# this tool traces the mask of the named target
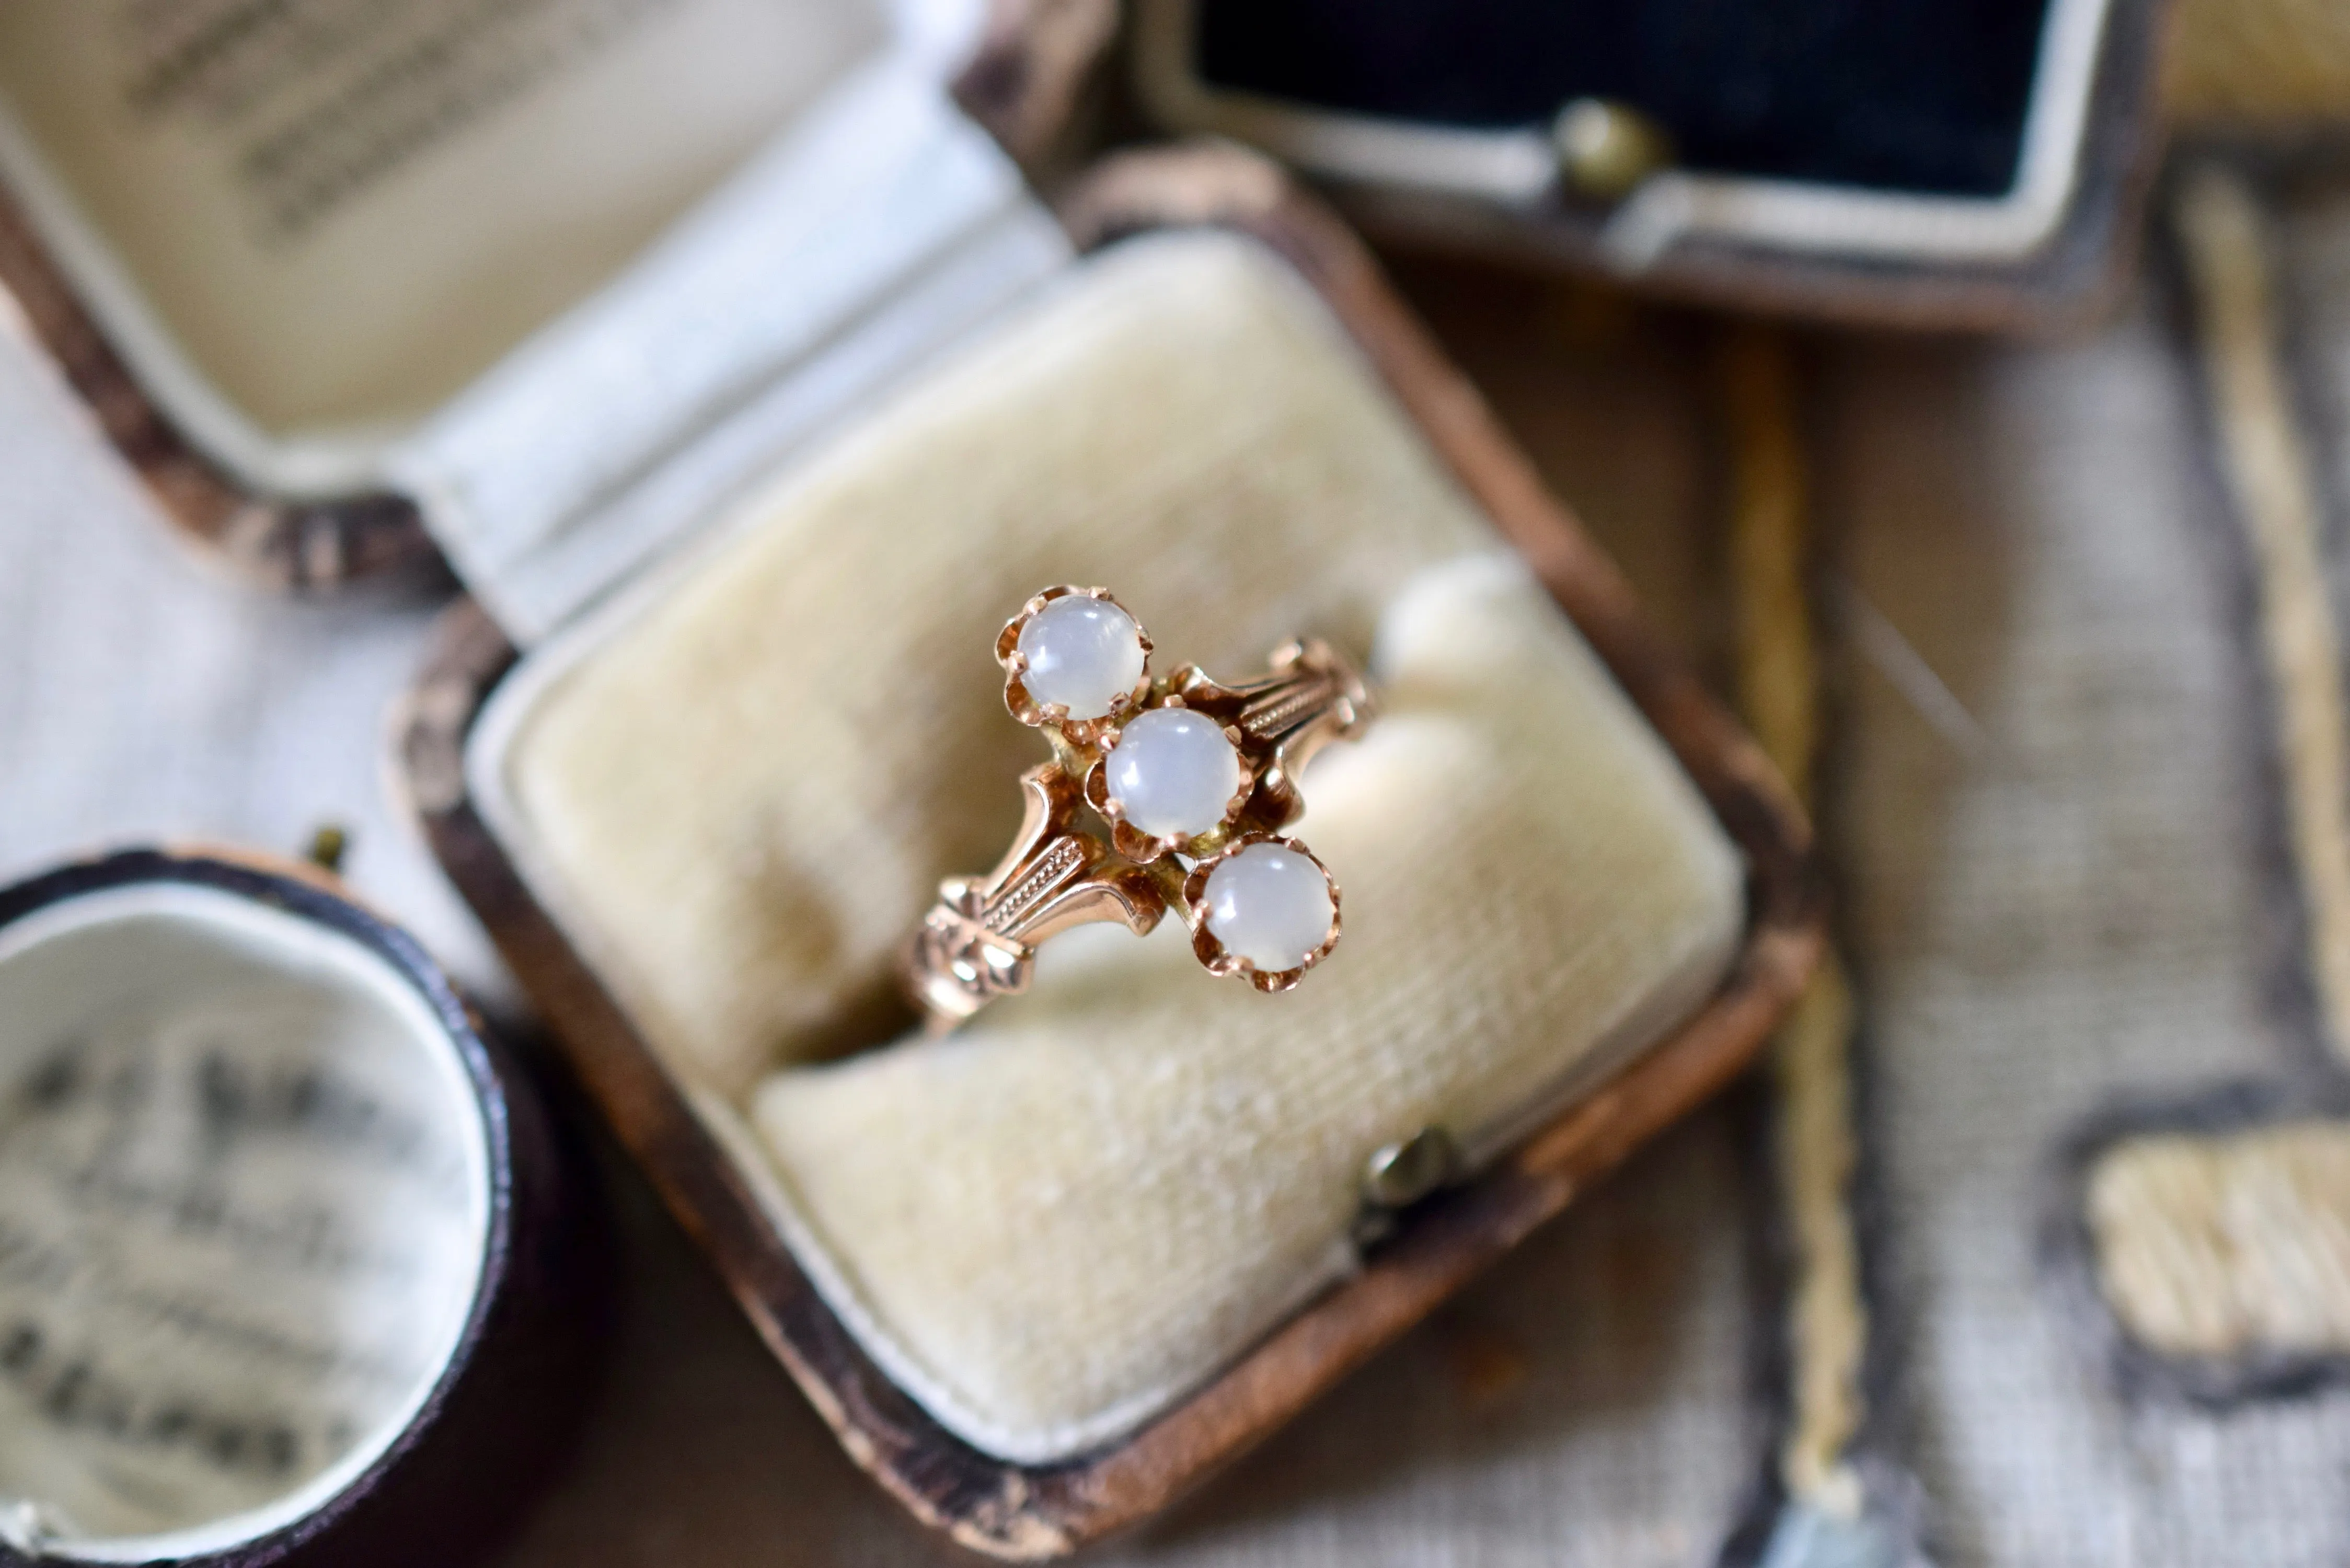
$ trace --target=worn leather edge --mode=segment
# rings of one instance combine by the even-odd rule
[[[180,536],[250,584],[291,594],[316,594],[358,580],[424,566],[439,558],[413,502],[384,492],[309,503],[274,498],[248,491],[200,452],[151,398],[111,345],[6,188],[0,185],[0,326],[13,314],[28,342],[63,382],[70,396]]]

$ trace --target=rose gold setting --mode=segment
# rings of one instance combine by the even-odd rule
[[[1141,863],[1156,862],[1174,854],[1192,857],[1216,853],[1229,839],[1237,821],[1259,786],[1255,770],[1251,764],[1242,732],[1233,725],[1223,725],[1223,732],[1239,756],[1241,783],[1226,805],[1218,825],[1203,835],[1151,836],[1127,823],[1121,801],[1108,793],[1107,761],[1118,743],[1124,724],[1104,734],[1097,745],[1098,754],[1086,771],[1083,789],[1087,802],[1110,826],[1113,848],[1120,855]],[[1168,695],[1144,711],[1188,706],[1180,695]]]
[[[1256,785],[1245,812],[1245,826],[1274,832],[1295,821],[1305,809],[1295,781],[1312,757],[1332,742],[1357,737],[1378,713],[1365,679],[1319,639],[1292,641],[1274,651],[1268,677],[1238,686],[1220,685],[1196,665],[1184,665],[1170,678],[1168,704],[1179,702],[1223,722]]]
[[[1006,673],[1005,704],[1012,716],[1022,723],[1040,729],[1069,749],[1081,753],[1096,745],[1105,734],[1143,706],[1152,691],[1149,662],[1154,646],[1140,620],[1106,588],[1064,585],[1048,587],[1029,599],[1002,630],[995,645],[995,657]],[[1038,613],[1055,600],[1073,596],[1096,599],[1116,607],[1135,625],[1144,658],[1144,669],[1131,693],[1116,698],[1107,714],[1089,719],[1071,720],[1066,703],[1037,704],[1024,681],[1028,661],[1017,646],[1023,632]],[[1055,744],[1056,754],[1064,752],[1062,744]]]
[[[1059,764],[1047,763],[1021,775],[1025,805],[1023,826],[1003,860],[984,879],[948,878],[905,958],[909,992],[926,1009],[935,1033],[950,1029],[997,997],[1026,990],[1036,946],[1051,936],[1079,924],[1117,919],[1139,936],[1149,933],[1167,911],[1167,892],[1151,872],[1122,858],[1076,826],[1078,791]]]
[[[1021,775],[1026,805],[1022,828],[1003,861],[985,878],[949,877],[905,951],[901,973],[909,995],[924,1010],[932,1033],[949,1032],[991,1002],[1026,990],[1039,944],[1079,924],[1117,919],[1138,935],[1148,934],[1170,909],[1180,909],[1201,964],[1212,976],[1240,976],[1268,994],[1289,990],[1334,950],[1340,935],[1339,888],[1326,867],[1301,841],[1278,836],[1305,810],[1296,780],[1308,761],[1328,742],[1358,735],[1377,712],[1364,677],[1321,640],[1293,641],[1275,650],[1266,677],[1236,685],[1219,683],[1194,664],[1154,682],[1149,670],[1152,644],[1136,616],[1106,589],[1059,585],[1031,597],[998,635],[994,655],[1005,672],[1005,704],[1014,718],[1045,733],[1055,758]],[[1134,717],[1158,708],[1191,709],[1218,722],[1240,756],[1243,778],[1216,828],[1192,837],[1153,837],[1133,828],[1108,791],[1104,763]],[[1258,843],[1274,843],[1308,857],[1324,875],[1335,911],[1327,940],[1295,969],[1271,973],[1230,952],[1208,928],[1204,895],[1208,875],[1228,856]],[[1098,719],[1071,720],[1064,704],[1039,705],[1026,690],[1019,638],[1029,622],[1052,601],[1075,594],[1118,607],[1136,626],[1146,661],[1142,680]],[[1080,807],[1090,807],[1100,830],[1085,826]]]
[[[1256,830],[1235,838],[1222,851],[1199,862],[1186,877],[1181,887],[1180,908],[1192,938],[1194,955],[1211,976],[1243,975],[1260,992],[1276,993],[1295,988],[1307,971],[1326,959],[1340,940],[1344,909],[1338,886],[1326,866],[1302,841]],[[1327,938],[1296,967],[1280,971],[1262,971],[1245,958],[1229,952],[1209,925],[1206,889],[1209,877],[1219,864],[1247,848],[1259,844],[1271,844],[1300,855],[1321,871],[1332,900],[1332,919]]]

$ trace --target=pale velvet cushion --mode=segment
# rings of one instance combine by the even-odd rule
[[[1048,1459],[1113,1437],[1211,1376],[1346,1268],[1361,1164],[1379,1144],[1440,1124],[1482,1156],[1698,1005],[1729,963],[1742,927],[1741,864],[1693,788],[1596,659],[1443,472],[1311,292],[1266,252],[1230,235],[1137,241],[1093,261],[996,334],[743,506],[723,544],[524,668],[477,736],[474,780],[530,881],[699,1100],[732,1130],[810,1272],[868,1351],[951,1429],[1001,1456]],[[876,987],[941,874],[986,868],[1018,819],[1014,775],[1045,748],[1003,713],[992,637],[1026,594],[1064,580],[1113,586],[1173,661],[1243,676],[1284,636],[1318,632],[1377,659],[1388,711],[1370,737],[1315,764],[1302,832],[1346,888],[1346,942],[1298,993],[1272,999],[1199,971],[1173,924],[1148,941],[1104,929],[1049,948],[1035,990],[946,1042],[906,1041],[842,1064],[804,1064]]]

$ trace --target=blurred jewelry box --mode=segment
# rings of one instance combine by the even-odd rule
[[[89,10],[57,0],[0,13],[0,162],[18,210],[2,267],[36,333],[167,505],[286,580],[317,580],[431,543],[468,590],[399,724],[400,772],[436,852],[488,927],[602,1111],[854,1459],[925,1521],[999,1557],[1049,1557],[1142,1519],[1270,1432],[1746,1062],[1801,987],[1819,940],[1806,826],[1754,746],[1643,624],[1630,593],[1336,221],[1261,160],[1225,147],[1136,152],[1073,174],[1046,206],[1020,167],[1051,140],[1108,28],[1098,5],[1039,5],[984,21],[950,7],[740,0],[287,7],[257,44],[213,6]],[[1373,670],[1386,713],[1372,734],[1315,763],[1306,829],[1347,888],[1347,943],[1297,995],[1271,998],[1200,974],[1178,932],[1055,943],[1032,987],[946,1039],[925,1038],[892,989],[893,960],[947,874],[982,869],[1010,837],[1035,739],[1004,714],[994,636],[1030,593],[1055,582],[1108,583],[1163,645],[1237,677],[1290,636],[1319,637]],[[1447,1151],[1404,1189],[1368,1177],[1412,1148]]]
[[[2014,330],[2089,315],[2112,294],[2129,258],[2160,141],[2153,81],[2163,7],[2147,0],[2003,0],[1967,6],[1654,0],[1634,6],[1498,0],[1405,0],[1367,8],[1334,0],[1138,0],[1131,67],[1141,103],[1163,130],[1234,137],[1326,182],[1350,215],[1378,238],[1609,277],[1637,288],[1714,306],[1865,325]]]

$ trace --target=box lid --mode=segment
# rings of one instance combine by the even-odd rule
[[[419,556],[418,524],[518,639],[534,639],[676,542],[735,483],[1068,260],[1067,247],[991,130],[1034,153],[1068,107],[1067,83],[1107,35],[1101,5],[1012,5],[989,27],[975,0],[811,0],[779,7],[712,0],[647,8],[578,0],[486,19],[467,5],[421,5],[369,29],[326,26],[341,9],[316,0],[230,36],[179,38],[180,12],[120,26],[74,5],[16,7],[1,27],[0,121],[0,280],[24,305],[26,324],[177,521],[278,581],[314,585]],[[985,130],[952,100],[965,64]]]

